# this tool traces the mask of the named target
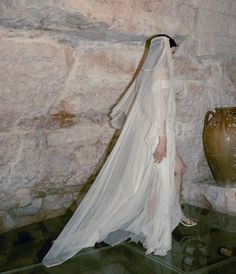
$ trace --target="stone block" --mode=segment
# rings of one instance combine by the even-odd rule
[[[209,77],[209,69],[201,64],[200,63],[196,64],[189,59],[190,58],[185,58],[181,56],[181,57],[174,58],[174,67],[175,77],[179,80],[191,80],[202,81],[208,77]],[[194,59],[194,57],[191,58]]]
[[[100,139],[102,143],[102,141],[107,142],[111,136],[113,130],[108,127],[107,125],[101,126],[94,123],[88,122],[85,124],[77,125],[73,127],[69,128],[52,131],[48,132],[47,135],[47,143],[49,147],[58,147],[63,148],[64,144],[65,148],[69,146],[74,148],[76,152],[77,151],[79,151],[75,149],[78,148],[85,146],[93,145],[96,141]]]
[[[7,182],[10,175],[11,169],[9,165],[7,166],[0,166],[0,182]],[[1,196],[1,192],[0,194]],[[3,194],[3,191],[2,192]]]
[[[190,81],[185,81],[184,86],[184,90],[180,91],[181,93],[181,101],[179,98],[180,98],[180,94],[178,94],[178,99],[176,101],[176,106],[177,120],[181,120],[181,121],[186,123],[190,122],[195,124],[198,121],[203,121],[203,116],[208,109],[209,107],[209,101],[202,82],[200,81],[194,81],[188,80]],[[201,106],[201,109],[199,109],[199,106]]]
[[[196,183],[192,184],[189,184],[185,186],[184,192],[185,200],[190,203],[200,206],[205,207],[207,206],[212,208],[217,211],[230,214],[236,215],[236,202],[235,198],[236,192],[236,188],[228,188],[220,187],[215,185],[211,185],[204,183]]]
[[[236,39],[236,17],[232,17],[230,20],[230,36],[235,38],[233,39]],[[236,15],[236,12],[235,13]]]
[[[42,181],[36,184],[46,187],[50,186],[51,187],[59,187],[67,184],[67,181],[71,180],[78,184],[81,179],[80,177],[76,177],[80,169],[77,163],[77,160],[75,156],[76,151],[72,151],[68,150],[58,147],[54,148],[48,148],[45,152],[44,166],[43,169],[44,173],[44,177]]]
[[[212,55],[213,57],[212,59],[216,58],[219,56],[224,57],[224,56],[228,57],[227,56],[231,57],[231,56],[235,55],[233,50],[232,49],[233,40],[230,36],[216,35],[210,33],[208,34],[197,34],[198,39],[198,43],[196,47],[196,52],[197,56],[207,56]]]
[[[17,158],[18,153],[20,153],[22,144],[20,135],[16,134],[0,134],[0,150],[1,166],[7,166],[9,167],[15,163]]]
[[[51,182],[50,185],[58,186],[62,186],[66,184],[73,185],[79,184],[87,178],[100,160],[105,149],[111,137],[113,130],[107,126],[99,126],[93,123],[87,123],[86,125],[82,125],[69,129],[50,132],[48,136],[48,148],[46,152],[45,164],[44,168],[46,181]],[[43,185],[47,186],[47,183]]]
[[[16,216],[14,217],[21,216],[32,216],[39,212],[41,210],[42,202],[42,198],[33,198],[33,199],[30,205],[22,207],[14,208],[12,211],[12,215]]]
[[[1,39],[0,56],[0,61],[2,65],[0,71],[0,87],[2,91],[1,110],[2,114],[6,116],[4,124],[8,126],[10,125],[22,116],[25,116],[34,113],[34,115],[45,114],[50,106],[58,95],[64,88],[65,81],[70,67],[68,60],[68,54],[66,54],[63,47],[61,48],[49,41],[44,41],[28,40],[23,38],[15,39],[14,42],[10,39]],[[6,102],[10,110],[9,115],[6,109]],[[47,102],[45,105],[45,99]]]
[[[224,75],[226,76],[227,80],[227,87],[233,90],[235,90],[236,86],[236,59],[234,56],[232,59],[224,64]],[[236,38],[235,40],[235,45],[236,43]],[[233,51],[233,47],[232,45],[232,49]]]
[[[16,223],[9,214],[5,211],[0,211],[0,232],[4,232],[12,229],[16,226]]]
[[[176,21],[174,6],[176,1],[169,0],[164,2],[162,1],[156,1],[148,0],[142,1],[140,0],[136,1],[132,0],[124,1],[116,1],[112,0],[108,1],[98,1],[94,0],[90,1],[79,0],[79,1],[70,0],[68,1],[64,1],[65,8],[71,11],[78,11],[86,17],[95,22],[103,22],[107,24],[109,28],[121,31],[129,32],[148,33],[159,33],[163,30],[172,31]],[[96,12],[94,12],[94,6],[96,6]],[[173,16],[168,16],[171,14]]]
[[[43,169],[44,162],[43,162],[45,151],[44,144],[45,146],[45,138],[41,133],[36,131],[31,133],[22,134],[22,142],[13,166],[12,165],[11,175],[9,179],[9,185],[19,186],[19,184],[24,187],[25,186],[29,187],[43,178],[44,174]]]
[[[229,36],[230,34],[229,28],[230,24],[230,17],[226,14],[224,14],[208,10],[202,9],[200,9],[196,27],[196,32],[199,34],[203,34]]]
[[[182,134],[176,139],[177,147],[181,154],[183,159],[187,166],[187,170],[184,176],[184,185],[190,183],[188,182],[193,182],[197,181],[200,177],[206,176],[203,178],[208,178],[209,174],[208,170],[205,168],[206,173],[202,174],[202,170],[199,169],[199,163],[202,163],[203,159],[202,134],[202,123],[198,122],[199,123],[188,123],[182,124]]]
[[[226,64],[230,64],[227,62],[222,62],[222,58],[214,58],[214,60],[206,59],[202,59],[202,63],[209,68],[210,73],[210,77],[207,78],[205,82],[205,90],[209,99],[209,106],[210,108],[214,108],[218,106],[232,106],[233,103],[234,105],[235,99],[235,89],[232,85],[232,81],[230,78],[232,71],[230,73],[230,66],[226,71],[225,68]],[[232,64],[234,63],[232,60]]]
[[[70,112],[75,113],[85,113],[92,110],[95,110],[95,116],[99,113],[106,113],[120,95],[128,83],[141,56],[144,48],[137,43],[129,45],[117,43],[99,42],[92,42],[80,41],[80,48],[78,53],[79,57],[79,61],[74,69],[74,73],[70,78],[66,92],[64,92],[62,99],[68,106]]]
[[[24,207],[30,205],[32,202],[32,194],[30,189],[28,188],[21,188],[17,190],[16,190],[14,194],[14,197],[11,198],[14,199],[14,207]]]
[[[235,16],[236,12],[236,2],[233,0],[231,0],[231,4],[230,13]]]
[[[195,7],[194,9],[192,6],[187,5],[183,3],[178,4],[174,3],[175,6],[176,4],[175,12],[176,10],[176,19],[175,17],[176,22],[173,22],[172,27],[175,28],[171,31],[174,31],[176,33],[181,33],[181,35],[189,34],[194,32],[195,25],[195,19],[197,11]]]
[[[14,25],[24,24],[33,27],[39,27],[45,25],[45,18],[51,17],[50,15],[51,11],[55,5],[57,6],[61,4],[61,1],[48,0],[36,1],[21,0],[17,1],[13,0],[12,1],[2,0],[0,4],[0,15],[2,23],[10,23],[10,21]]]
[[[9,110],[9,106],[4,104],[3,100],[1,104],[0,102],[0,127],[1,133],[6,132],[10,132],[13,127],[15,123],[19,118],[19,112],[12,107]],[[11,92],[10,91],[7,87],[6,90],[7,92]]]
[[[66,209],[72,204],[74,199],[72,194],[60,194],[58,195],[49,195],[43,198],[43,201],[42,208],[44,211],[48,211],[48,212],[63,208]]]
[[[193,5],[197,7],[197,8],[204,9],[221,12],[222,13],[229,13],[230,11],[230,4],[231,4],[229,0],[224,1],[214,0],[192,0],[191,3],[191,5]]]

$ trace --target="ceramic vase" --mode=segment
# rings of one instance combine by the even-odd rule
[[[236,107],[218,107],[220,108],[215,108],[215,112],[211,111],[208,111],[205,116],[204,128],[203,135],[203,143],[205,155],[209,166],[211,170],[216,182],[219,186],[228,187],[236,186]]]

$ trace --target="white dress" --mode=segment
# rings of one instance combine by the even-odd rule
[[[43,260],[43,264],[48,267],[60,264],[73,256],[84,247],[92,247],[97,242],[103,241],[111,245],[117,244],[130,237],[134,241],[141,241],[146,250],[146,254],[152,253],[160,255],[166,255],[167,251],[171,249],[171,232],[179,223],[181,216],[181,210],[176,197],[174,178],[175,156],[174,127],[175,110],[173,84],[173,70],[172,59],[168,37],[158,37],[153,40],[142,69],[138,76],[130,88],[122,98],[111,114],[113,126],[117,126],[120,118],[126,118],[120,135],[111,153],[93,184],[71,218],[55,241]],[[160,164],[155,163],[153,159],[153,153],[161,134],[167,136],[167,157],[162,160]]]

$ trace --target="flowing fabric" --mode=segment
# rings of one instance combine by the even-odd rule
[[[116,128],[122,128],[121,133],[113,149],[93,184],[71,218],[55,241],[43,260],[43,264],[48,267],[60,264],[73,256],[83,248],[93,246],[97,242],[103,241],[111,245],[115,245],[129,238],[136,242],[140,241],[146,250],[145,254],[153,253],[159,255],[166,255],[171,248],[171,233],[178,224],[181,217],[181,210],[177,200],[174,179],[175,157],[174,123],[175,121],[174,80],[172,58],[168,37],[159,37],[153,39],[147,56],[140,72],[129,89],[114,108],[110,116],[112,117],[111,124]],[[164,135],[167,139],[167,156],[158,164],[154,162],[153,153],[159,141],[159,137]]]

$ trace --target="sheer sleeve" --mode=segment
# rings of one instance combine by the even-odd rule
[[[156,94],[157,95],[153,97],[157,100],[154,101],[156,109],[156,113],[154,125],[156,133],[156,135],[161,136],[166,136],[166,127],[167,111],[168,107],[169,89],[169,83],[166,79],[162,79],[158,81],[155,81],[153,86],[153,90]]]
[[[168,73],[166,70],[163,69],[158,71],[154,77],[154,79],[151,90],[152,96],[152,107],[153,109],[152,114],[153,112],[152,124],[148,133],[147,137],[151,142],[155,144],[159,141],[159,137],[164,136],[166,136],[166,122],[168,110],[168,104],[170,88]]]

